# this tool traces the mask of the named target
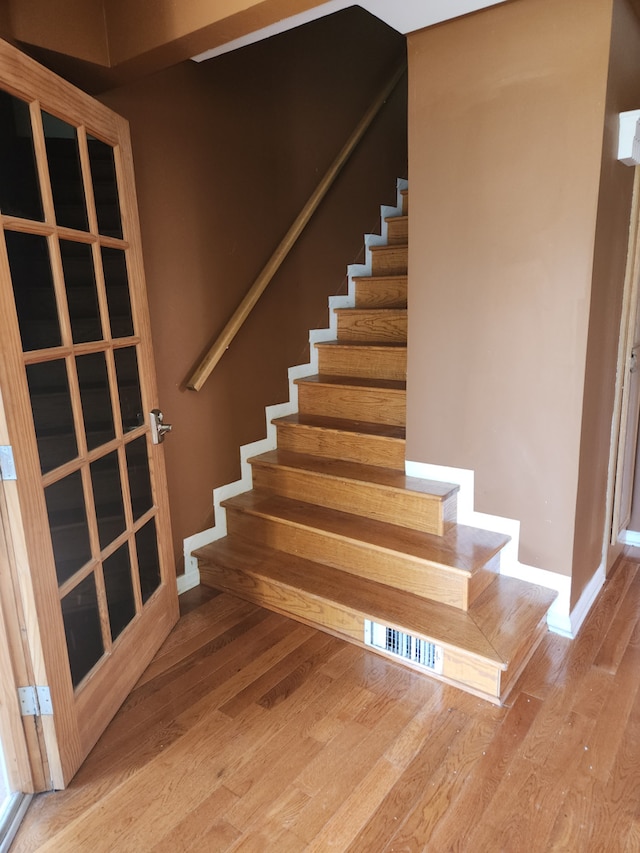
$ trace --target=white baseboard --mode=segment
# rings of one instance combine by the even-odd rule
[[[176,580],[177,584],[178,595],[180,595],[199,585],[200,581],[200,575],[196,565],[195,571],[192,569],[188,572],[177,576]]]
[[[371,246],[387,243],[387,217],[400,215],[402,210],[402,191],[407,189],[409,183],[404,179],[398,179],[396,190],[396,207],[381,206],[381,235],[366,234],[364,238],[365,250],[365,262],[361,264],[352,264],[347,267],[348,281],[348,291],[346,295],[329,297],[329,327],[309,331],[310,353],[309,363],[292,367],[288,369],[289,389],[289,401],[266,407],[265,411],[266,427],[266,438],[240,447],[241,475],[239,480],[214,489],[213,496],[215,525],[183,540],[185,574],[177,579],[179,595],[199,584],[199,573],[197,559],[193,555],[194,551],[227,535],[226,511],[221,505],[224,500],[248,491],[252,489],[252,474],[248,459],[252,457],[275,449],[277,445],[277,432],[272,420],[298,412],[298,390],[295,380],[318,373],[318,354],[314,343],[337,339],[337,318],[336,309],[353,306],[355,302],[355,277],[371,275]]]
[[[636,547],[640,547],[640,532],[628,530],[624,530],[619,533],[618,541],[626,545]]]

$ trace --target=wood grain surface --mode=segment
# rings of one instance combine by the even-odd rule
[[[181,597],[186,614],[66,791],[37,796],[14,842],[12,853],[146,851],[263,851],[380,853],[399,851],[540,853],[636,851],[639,839],[640,637],[639,562],[628,557],[618,565],[575,641],[547,634],[505,708],[494,706],[317,631],[229,596],[200,589]]]

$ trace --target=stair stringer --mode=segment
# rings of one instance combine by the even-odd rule
[[[298,388],[296,380],[318,373],[318,353],[314,343],[337,340],[337,328],[338,316],[335,309],[355,307],[355,279],[372,275],[372,261],[370,247],[387,243],[387,218],[402,215],[402,191],[407,189],[409,183],[404,179],[397,179],[396,206],[380,205],[381,234],[364,234],[365,261],[361,264],[350,264],[347,268],[347,294],[328,297],[329,323],[328,328],[309,330],[310,358],[308,363],[288,368],[289,401],[265,407],[266,434],[264,438],[240,447],[240,459],[241,477],[233,482],[213,489],[214,523],[212,527],[184,539],[183,546],[185,573],[177,577],[178,593],[180,594],[198,585],[200,580],[197,558],[193,556],[193,551],[227,536],[226,511],[221,502],[253,489],[251,464],[247,461],[253,457],[277,448],[276,428],[272,421],[298,412]]]

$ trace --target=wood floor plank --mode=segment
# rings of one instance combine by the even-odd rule
[[[442,762],[456,737],[470,724],[469,718],[462,714],[453,710],[447,710],[437,717],[437,723],[433,726],[427,742],[412,760],[369,820],[347,849],[348,853],[366,853],[375,849],[382,839],[388,839],[394,835],[420,796],[421,792]]]
[[[408,722],[411,716],[408,708],[403,714],[392,711],[381,717],[377,725],[363,737],[362,729],[358,728],[359,739],[346,751],[342,751],[342,744],[337,737],[317,758],[327,757],[329,752],[340,764],[344,765],[344,756],[349,755],[348,766],[341,767],[339,784],[334,773],[326,772],[331,765],[324,764],[323,773],[319,777],[324,783],[317,789],[317,780],[313,782],[314,791],[309,790],[307,770],[295,780],[294,784],[312,796],[309,802],[300,813],[292,830],[307,845],[317,836],[327,821],[327,815],[336,812],[360,781],[381,758],[388,744],[393,741]]]
[[[484,814],[506,774],[524,738],[528,732],[542,704],[539,699],[520,693],[502,721],[496,726],[494,737],[467,772],[464,784],[458,796],[454,798],[431,837],[434,848],[459,853],[464,853],[467,839]]]
[[[148,853],[177,853],[181,851],[203,850],[205,849],[222,853],[241,837],[242,833],[225,818],[219,815],[226,815],[237,800],[237,796],[223,786],[218,788],[194,809],[186,813],[183,819],[176,824]]]
[[[467,775],[478,760],[486,753],[496,728],[495,724],[485,721],[481,721],[467,727],[455,738],[442,763],[423,789],[422,795],[398,830],[381,850],[387,853],[398,850],[419,851],[423,848],[423,838],[431,838],[440,821],[445,817],[453,802],[460,794],[464,786]]]
[[[375,763],[367,775],[362,779],[325,824],[320,832],[305,847],[306,853],[325,853],[325,851],[336,851],[340,853],[346,849],[360,831],[371,815],[380,805],[390,789],[394,786],[403,770],[383,758]]]
[[[153,666],[65,792],[36,796],[10,853],[85,853],[256,851],[263,853],[421,851],[432,853],[521,853],[636,853],[640,848],[640,635],[636,560],[618,566],[575,641],[548,635],[511,694],[509,707],[498,707],[404,669],[393,662],[253,607],[247,610],[229,596],[216,596],[187,613]],[[328,656],[323,642],[335,643],[335,652]],[[226,704],[235,708],[234,717],[219,710]]]
[[[631,581],[626,589],[625,594],[595,658],[594,665],[612,673],[616,672],[635,627],[640,609],[640,573],[635,569]]]

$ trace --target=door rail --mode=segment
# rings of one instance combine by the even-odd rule
[[[242,326],[260,297],[295,244],[305,227],[377,115],[406,72],[406,61],[403,61],[368,109],[316,188],[263,269],[222,331],[194,371],[186,381],[186,387],[191,390],[199,391]]]

